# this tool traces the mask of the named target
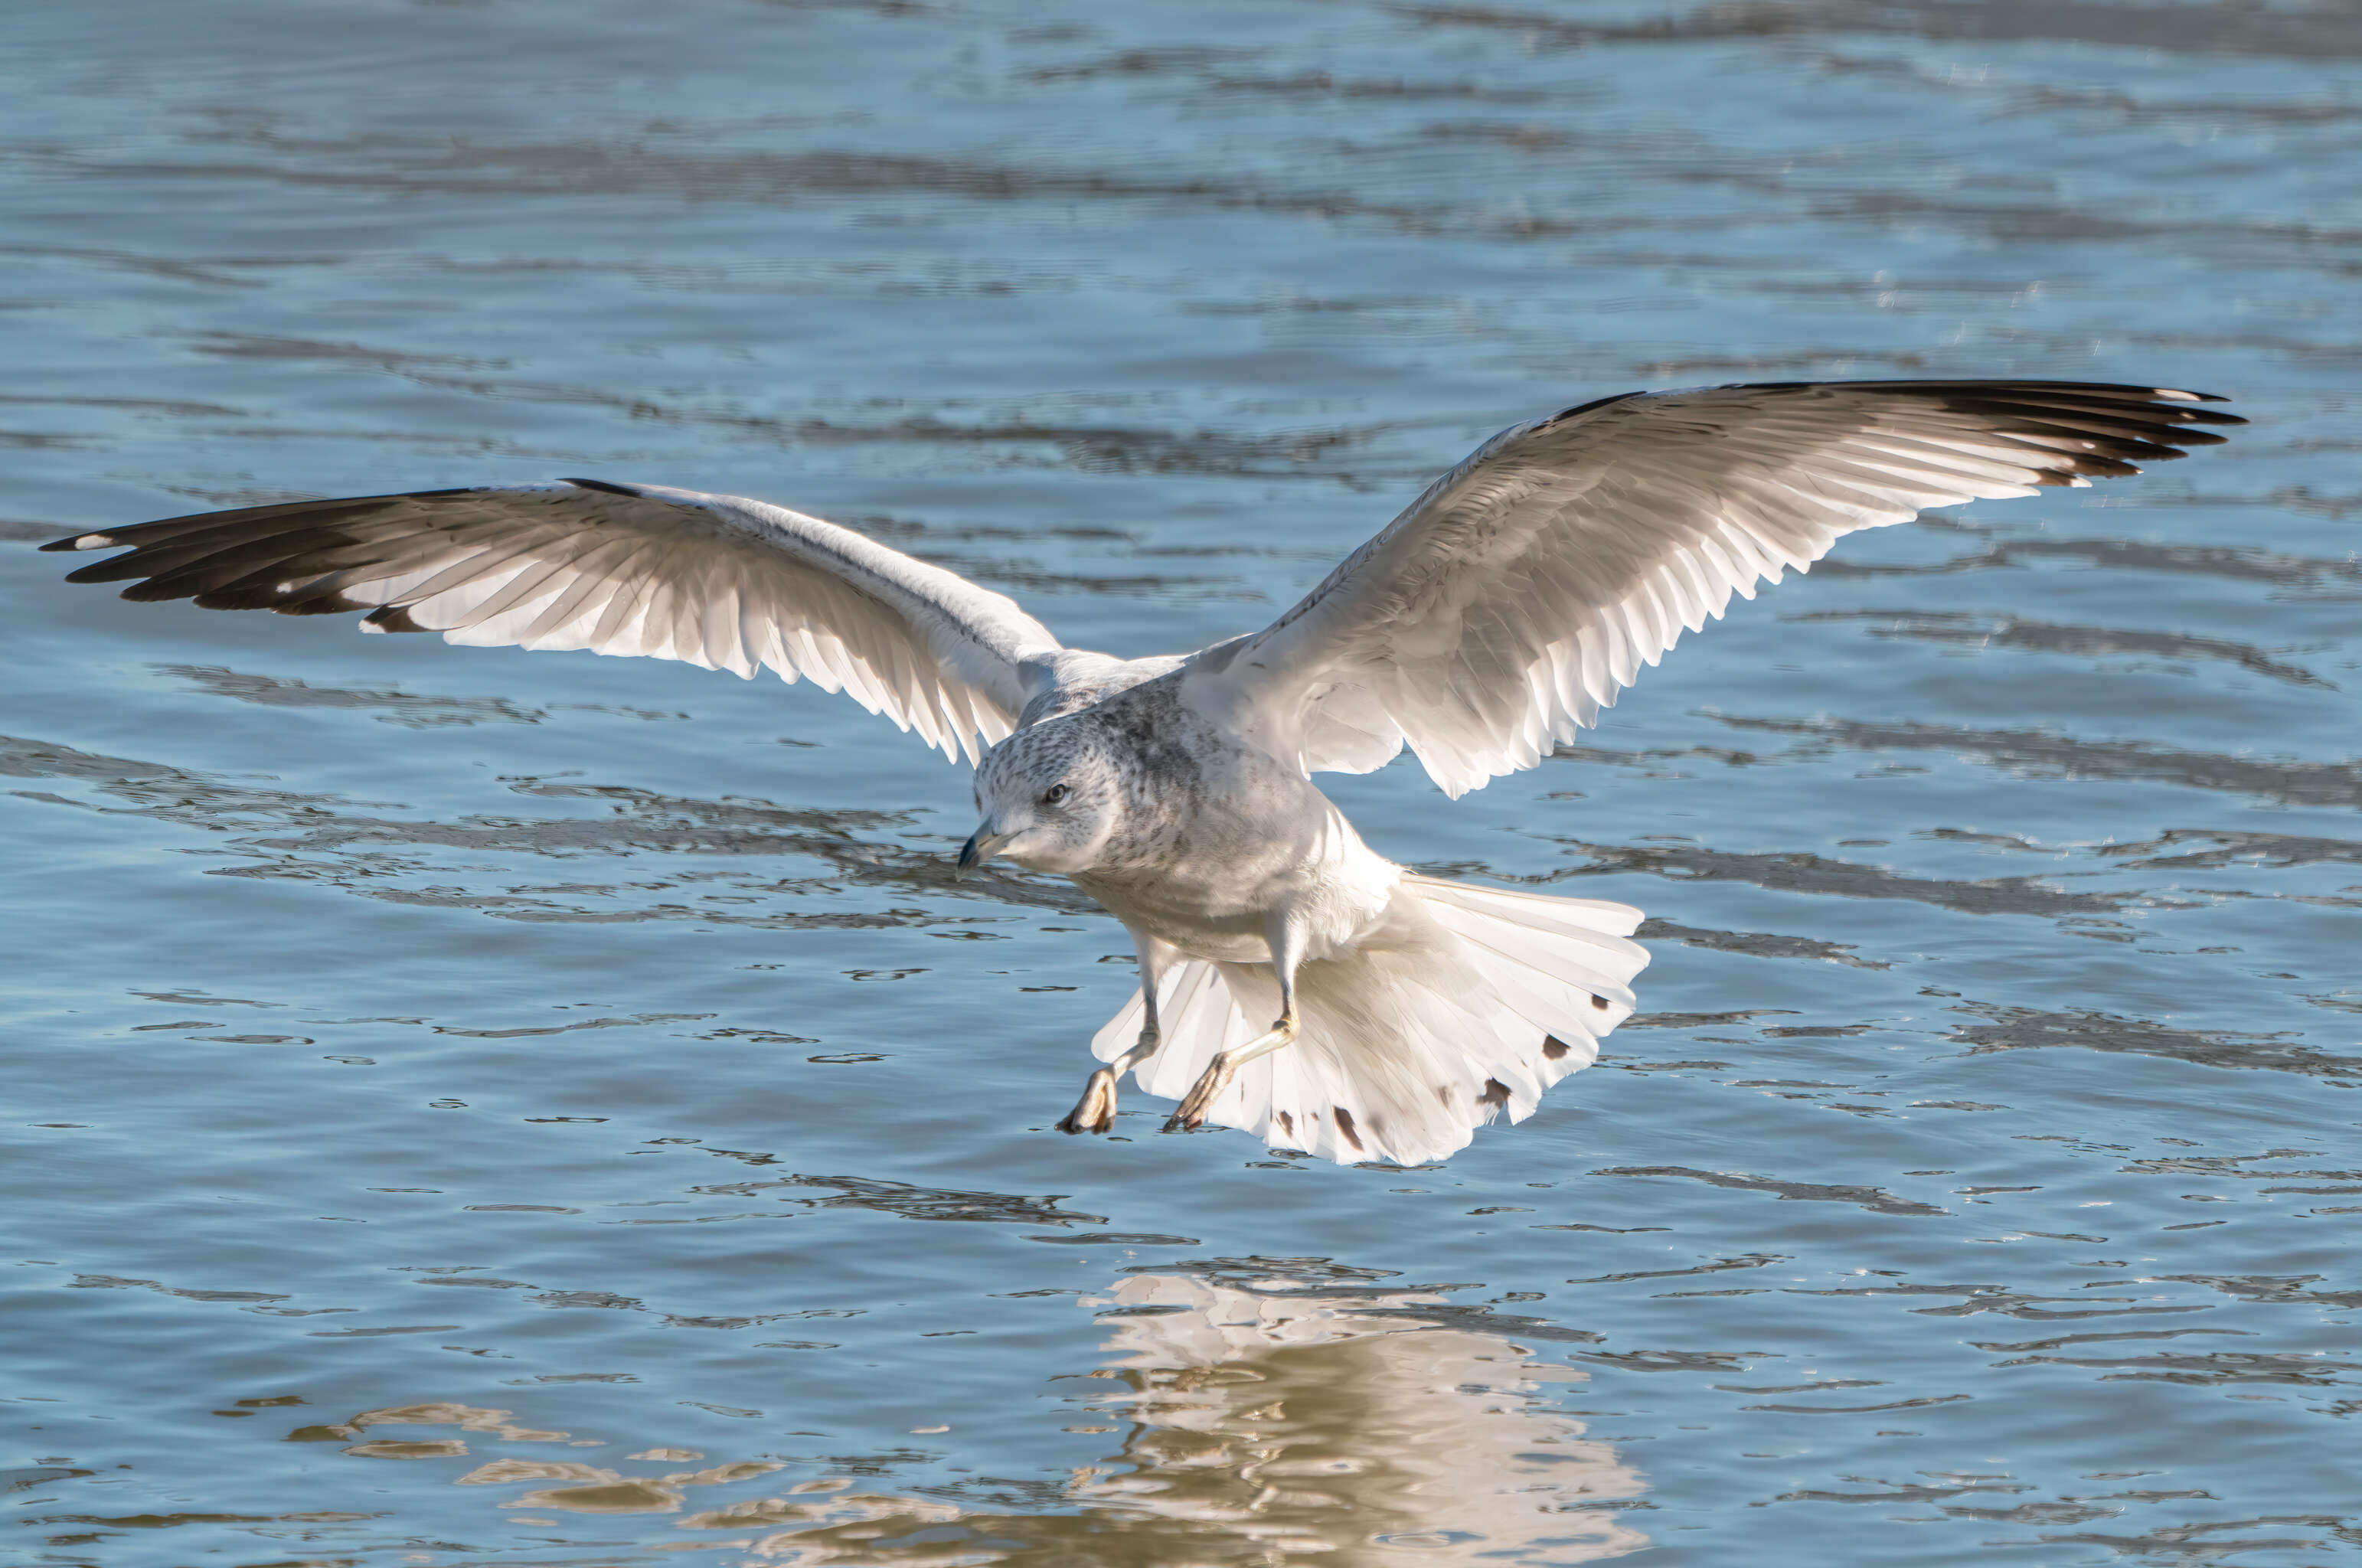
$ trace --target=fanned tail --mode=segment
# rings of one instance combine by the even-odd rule
[[[1209,1120],[1338,1162],[1438,1162],[1469,1143],[1474,1128],[1501,1117],[1522,1121],[1551,1083],[1596,1059],[1599,1040],[1633,1011],[1630,980],[1648,962],[1647,951],[1628,939],[1641,912],[1623,904],[1536,895],[1407,874],[1396,888],[1388,938],[1298,968],[1296,1043],[1246,1065],[1209,1110]],[[1262,1033],[1280,1007],[1271,966],[1186,960],[1170,966],[1158,988],[1163,1045],[1134,1075],[1147,1093],[1176,1099],[1187,1094],[1215,1052],[1241,1047]],[[1110,1061],[1134,1042],[1144,1013],[1138,993],[1094,1039],[1095,1055]]]

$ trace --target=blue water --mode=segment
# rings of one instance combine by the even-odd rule
[[[2362,9],[2344,6],[1780,0],[1760,5],[967,4],[49,0],[0,19],[0,583],[10,645],[0,847],[11,929],[1,1244],[10,1562],[67,1565],[848,1563],[2201,1563],[2291,1568],[2359,1561],[2362,753],[2356,306],[2362,304]],[[1655,959],[1604,1061],[1440,1168],[1334,1168],[1275,1155],[1232,1131],[1157,1136],[1167,1106],[1133,1094],[1111,1139],[1054,1133],[1132,977],[1121,932],[1054,879],[951,883],[945,858],[973,824],[966,775],[839,698],[672,665],[354,636],[339,624],[123,603],[29,547],[58,533],[259,500],[591,474],[762,495],[844,521],[1013,593],[1076,646],[1178,650],[1262,624],[1484,434],[1540,412],[1639,385],[1893,374],[2099,378],[2222,392],[2255,423],[2232,444],[2122,483],[1960,510],[1866,536],[1675,650],[1579,748],[1451,805],[1409,764],[1330,784],[1377,848],[1423,868],[1638,903]]]

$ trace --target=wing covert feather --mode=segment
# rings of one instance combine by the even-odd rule
[[[278,503],[84,533],[45,545],[44,549],[128,549],[69,575],[79,582],[128,581],[126,599],[193,599],[200,607],[308,614],[364,611],[363,630],[438,632],[450,643],[669,657],[750,678],[758,667],[845,693],[953,756],[970,756],[1010,733],[1057,640],[1011,600],[835,525],[757,501],[657,487],[570,480],[546,484]]]
[[[2222,399],[2172,389],[2049,381],[1891,381],[1743,385],[1608,397],[1500,434],[1480,447],[1266,630],[1201,654],[1188,679],[1192,697],[1312,770],[1368,771],[1408,744],[1439,785],[1452,797],[1537,761],[1584,727],[1676,641],[1789,569],[1805,570],[1848,532],[1907,521],[1925,508],[2085,484],[2225,439],[2202,426],[2246,422],[2193,405]]]

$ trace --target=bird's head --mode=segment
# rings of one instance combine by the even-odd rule
[[[1071,719],[1052,719],[1014,734],[986,755],[977,771],[975,793],[982,822],[959,855],[960,871],[969,871],[999,855],[1034,870],[1073,874],[1092,868],[1119,823],[1123,801],[1120,777],[1112,751],[1092,725]]]

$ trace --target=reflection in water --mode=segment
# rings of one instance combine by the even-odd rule
[[[1650,1544],[1624,1515],[1645,1487],[1639,1474],[1541,1397],[1541,1384],[1581,1380],[1583,1373],[1542,1363],[1436,1296],[1226,1271],[1209,1275],[1140,1274],[1083,1302],[1112,1331],[1092,1377],[1109,1386],[1080,1402],[1107,1421],[1069,1430],[1123,1433],[1113,1454],[1039,1494],[1040,1512],[969,1508],[948,1497],[859,1491],[851,1477],[817,1475],[778,1491],[684,1514],[679,1529],[739,1533],[697,1545],[798,1564],[943,1564],[1027,1561],[1119,1564],[1575,1563],[1617,1557]],[[681,1512],[690,1488],[742,1483],[786,1467],[767,1459],[641,1474],[555,1458],[494,1457],[455,1477],[458,1485],[521,1486],[502,1507],[606,1516]],[[338,1426],[302,1429],[296,1438],[357,1439],[345,1452],[372,1459],[477,1459],[463,1438],[403,1441],[368,1435],[378,1427],[444,1426],[504,1441],[566,1442],[569,1434],[517,1426],[507,1412],[440,1403],[367,1411]],[[680,1463],[705,1457],[687,1450],[646,1450],[633,1460]]]
[[[1098,1375],[1118,1378],[1127,1390],[1100,1403],[1133,1424],[1116,1462],[1076,1479],[1076,1495],[1113,1515],[1185,1527],[1286,1558],[1374,1560],[1396,1552],[1443,1561],[1517,1562],[1546,1545],[1548,1562],[1571,1562],[1620,1555],[1648,1543],[1616,1513],[1595,1506],[1639,1495],[1644,1484],[1605,1443],[1582,1441],[1583,1427],[1539,1401],[1537,1384],[1582,1375],[1529,1362],[1527,1353],[1497,1335],[1420,1320],[1418,1309],[1442,1305],[1436,1296],[1368,1291],[1328,1295],[1280,1278],[1237,1282],[1150,1274],[1126,1278],[1108,1297],[1084,1303],[1109,1309],[1110,1364]]]

